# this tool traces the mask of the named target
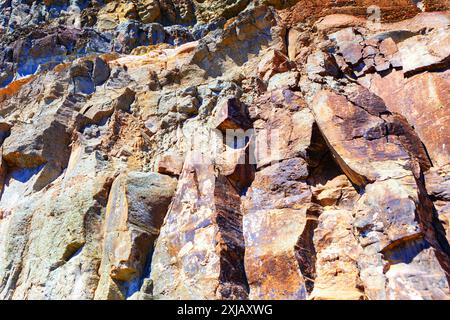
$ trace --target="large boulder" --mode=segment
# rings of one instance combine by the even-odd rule
[[[99,285],[96,291],[96,299],[122,299],[132,294],[133,282],[139,283],[141,277],[147,272],[145,268],[154,243],[158,235],[174,193],[176,185],[176,180],[167,176],[154,173],[131,172],[120,175],[112,184],[105,216],[104,227],[103,254],[100,269],[101,275]]]

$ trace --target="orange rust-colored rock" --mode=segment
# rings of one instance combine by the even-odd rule
[[[447,0],[306,1],[302,0],[192,0],[94,1],[47,1],[0,1],[0,299],[58,300],[77,299],[157,300],[161,299],[280,300],[450,300],[450,264],[449,53],[450,13]]]
[[[153,281],[155,298],[200,299],[243,299],[247,297],[247,291],[244,276],[243,259],[244,245],[242,235],[242,218],[240,214],[240,197],[225,176],[215,176],[212,165],[202,164],[196,164],[194,158],[188,155],[179,182],[178,189],[156,244],[152,265],[151,277]]]
[[[449,97],[448,84],[450,79],[448,72],[440,73],[423,73],[406,79],[401,72],[394,72],[384,78],[376,77],[372,82],[371,89],[382,97],[385,102],[389,110],[403,115],[414,128],[426,147],[433,163],[438,166],[443,166],[450,163],[449,155],[450,139],[448,128]]]
[[[318,300],[360,300],[366,298],[362,289],[363,286],[359,277],[359,270],[356,261],[362,249],[352,231],[352,212],[345,210],[326,210],[320,215],[318,227],[315,232],[314,239],[315,245],[317,252],[317,274],[314,285],[314,289],[311,294],[311,299]]]
[[[350,4],[346,1],[321,1],[315,0],[313,1],[298,1],[293,6],[283,10],[280,13],[284,20],[293,25],[295,23],[307,21],[314,21],[325,16],[335,14],[343,14],[364,17],[370,16],[366,10],[371,6],[378,6],[381,10],[381,18],[383,22],[403,20],[412,17],[421,11],[410,1],[406,0],[398,1],[394,4],[388,0],[367,1],[363,0],[354,1]],[[341,19],[340,15],[333,18],[334,19]]]

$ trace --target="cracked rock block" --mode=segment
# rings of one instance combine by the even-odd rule
[[[423,182],[418,178],[416,159],[411,157],[404,142],[399,138],[406,132],[397,130],[400,134],[388,130],[375,134],[385,121],[382,116],[374,116],[367,112],[373,104],[373,100],[358,101],[351,97],[352,103],[345,98],[334,93],[321,91],[313,102],[313,112],[320,128],[337,162],[353,183],[360,187],[364,192],[354,209],[355,219],[354,224],[363,249],[358,261],[365,292],[370,299],[383,299],[387,297],[386,284],[386,268],[390,265],[383,255],[384,251],[407,239],[423,237],[432,244],[435,255],[436,268],[441,270],[441,276],[445,277],[445,271],[448,257],[445,253],[445,246],[438,242],[440,231],[436,230],[431,203],[423,191]],[[421,271],[418,269],[416,277],[420,277]],[[442,268],[437,264],[442,264]]]
[[[312,203],[312,194],[307,182],[309,161],[314,162],[309,156],[309,149],[313,143],[313,127],[314,119],[309,109],[305,107],[305,103],[298,93],[286,89],[271,91],[259,97],[251,107],[249,111],[256,130],[256,147],[254,151],[258,169],[253,182],[243,198],[242,208],[244,215],[244,234],[246,246],[245,259],[245,268],[250,289],[250,299],[307,299],[311,291],[314,276],[315,260],[314,245],[312,239],[317,221],[317,212],[320,208]]]
[[[316,51],[308,56],[306,70],[308,77],[312,80],[318,79],[318,77],[329,75],[337,76],[340,72],[335,60],[328,54],[321,51]]]
[[[445,273],[436,257],[433,249],[425,239],[419,237],[406,240],[397,244],[395,247],[385,250],[384,255],[385,259],[389,262],[388,269],[386,273],[387,283],[386,291],[388,300],[449,300],[449,290],[450,290]]]
[[[382,249],[400,239],[410,237],[420,233],[420,222],[416,220],[416,204],[420,205],[417,200],[417,186],[412,176],[399,179],[392,179],[376,182],[367,186],[364,195],[359,201],[355,210],[355,226],[362,235],[363,239],[361,241],[364,246],[370,245],[373,241],[378,242]],[[395,190],[397,190],[396,194],[391,193]]]
[[[338,206],[341,207],[348,208],[352,207],[357,196],[356,191],[346,176],[341,174],[333,178],[324,182],[324,181],[313,181],[310,180],[313,185],[311,189],[315,198],[317,203],[324,207]],[[330,163],[334,160],[330,157],[323,163],[322,167],[333,167]],[[325,174],[325,178],[319,176],[319,180],[323,180],[327,178]],[[322,174],[326,173],[320,168]],[[318,172],[313,172],[316,177]]]
[[[34,115],[30,123],[21,123],[14,126],[11,130],[10,136],[6,139],[3,145],[3,158],[10,167],[24,169],[42,168],[33,188],[38,191],[56,179],[66,167],[70,156],[70,142],[71,134],[81,119],[77,112],[81,104],[84,100],[83,96],[74,95],[70,95],[66,97],[57,100],[39,113]]]
[[[356,32],[354,28],[346,28],[328,36],[330,39],[336,42],[339,52],[343,57],[346,62],[351,65],[356,65],[363,57],[363,47],[361,44],[363,39],[362,35]]]
[[[404,74],[412,74],[434,68],[443,68],[448,66],[450,62],[450,41],[449,28],[445,29],[437,29],[425,35],[420,35],[407,39],[399,44],[398,45],[398,49],[400,54],[403,67]]]
[[[158,172],[162,174],[166,174],[175,176],[179,176],[181,174],[183,165],[183,160],[184,160],[181,155],[173,153],[166,153],[159,158],[157,166],[158,168]]]
[[[294,61],[301,61],[305,58],[305,54],[308,50],[307,48],[311,40],[311,39],[307,32],[301,32],[304,31],[296,27],[289,29],[287,36],[287,49],[289,60]]]
[[[104,224],[103,254],[100,269],[100,282],[95,294],[96,299],[123,299],[132,293],[132,283],[140,281],[145,272],[145,266],[151,256],[154,242],[158,235],[168,208],[176,188],[176,180],[168,176],[155,173],[133,172],[127,172],[116,178],[111,188],[107,205]]]
[[[155,21],[159,18],[161,13],[160,10],[159,2],[156,0],[145,0],[147,1],[142,1],[138,2],[137,7],[137,12],[139,16],[139,17],[143,23],[151,23]]]
[[[306,108],[304,100],[296,93],[286,89],[272,91],[265,94],[258,98],[253,105],[249,108],[250,116],[254,121],[255,134],[254,141],[255,148],[254,153],[257,169],[285,159],[294,158],[300,155],[306,158],[306,150],[310,143],[314,119],[310,110]]]
[[[237,98],[231,98],[227,99],[217,106],[215,110],[214,123],[214,127],[226,133],[226,130],[241,129],[245,130],[250,128],[251,124],[248,120],[245,107]]]
[[[272,8],[263,5],[248,9],[224,26],[223,34],[218,40],[208,36],[201,40],[190,63],[199,67],[206,72],[208,76],[217,77],[225,74],[229,75],[237,71],[236,67],[240,66],[249,60],[255,52],[259,52],[269,48],[272,44],[275,50],[284,51],[285,47],[283,36],[278,32],[272,33],[271,29],[278,27],[276,21],[276,13]]]
[[[259,76],[262,80],[267,81],[276,74],[285,72],[289,71],[289,61],[287,57],[282,52],[275,50],[271,50],[265,54],[260,61],[258,65],[258,72]]]
[[[188,154],[178,185],[177,190],[156,244],[151,267],[151,276],[154,286],[153,293],[155,299],[246,299],[248,295],[248,290],[244,272],[244,241],[242,233],[242,216],[240,210],[240,196],[226,177],[216,175],[212,165],[196,162],[194,154]]]
[[[311,193],[305,181],[308,174],[306,162],[300,158],[294,158],[272,165],[257,172],[254,180],[246,195],[243,199],[242,209],[244,213],[244,234],[246,246],[245,259],[245,269],[250,288],[250,299],[306,299],[308,294],[301,268],[297,259],[297,246],[299,239],[305,231],[307,222],[307,213],[311,199]]]
[[[353,219],[352,212],[347,210],[343,210],[329,209],[322,212],[319,218],[319,223],[314,233],[314,245],[317,252],[316,269],[316,277],[314,281],[314,288],[309,299],[318,300],[359,300],[365,298],[363,285],[359,277],[359,270],[357,262],[362,250],[355,235],[352,230]]]
[[[95,85],[97,86],[101,85],[107,81],[110,75],[110,69],[107,63],[102,59],[98,57],[97,56],[94,60],[94,64],[92,72],[92,77]]]
[[[380,179],[397,178],[410,174],[409,166],[410,156],[401,143],[398,135],[390,134],[386,127],[386,121],[380,116],[373,115],[368,111],[375,106],[370,102],[367,106],[364,99],[362,103],[354,100],[355,103],[348,101],[346,97],[330,91],[321,91],[316,96],[312,105],[314,116],[321,131],[337,162],[352,182],[361,187],[370,182]]]
[[[385,77],[374,77],[371,82],[371,90],[383,98],[388,109],[405,117],[423,143],[426,150],[426,154],[433,167],[425,172],[426,188],[432,199],[447,231],[447,237],[449,237],[448,220],[448,210],[449,198],[444,190],[449,172],[450,157],[449,156],[450,136],[447,129],[450,125],[449,120],[449,98],[448,83],[450,74],[448,70],[440,72],[427,72],[418,74],[406,79],[401,71],[393,72]]]
[[[297,86],[299,75],[297,72],[288,71],[288,72],[277,74],[270,78],[267,89],[269,91],[286,88],[293,89],[295,89]]]
[[[436,167],[425,173],[425,179],[426,189],[431,198],[434,202],[434,205],[437,211],[438,217],[442,225],[445,230],[447,241],[450,241],[450,167],[449,165],[440,168]]]
[[[84,145],[78,144],[73,147],[70,163],[64,177],[53,182],[52,192],[26,195],[16,200],[15,195],[19,190],[18,185],[32,186],[32,181],[14,180],[17,176],[12,172],[8,182],[8,186],[3,192],[0,211],[9,213],[0,221],[0,244],[1,248],[0,263],[0,298],[5,299],[93,299],[98,280],[98,272],[99,263],[98,250],[100,222],[100,214],[106,203],[106,197],[110,171],[99,172],[101,168],[106,169],[103,162],[98,160],[94,154],[89,155],[83,152]],[[14,207],[7,207],[9,200],[15,201]]]
[[[245,269],[250,288],[249,299],[260,300],[276,300],[280,299],[305,300],[307,296],[305,281],[296,258],[296,244],[304,230],[306,222],[306,208],[296,209],[282,208],[253,211],[247,212],[244,218],[244,233],[246,246],[245,257]]]
[[[10,135],[10,131],[12,126],[9,122],[5,121],[4,119],[0,117],[0,146],[2,145],[4,140]]]
[[[450,125],[449,110],[449,95],[448,84],[450,80],[450,71],[445,72],[427,73],[418,74],[406,80],[401,72],[394,72],[383,78],[377,77],[372,80],[371,90],[382,98],[386,103],[387,108],[392,112],[398,113],[404,116],[413,127],[415,131],[425,145],[431,159],[433,165],[441,167],[450,163],[450,135],[447,129]]]
[[[120,90],[99,90],[79,112],[88,118],[90,122],[95,123],[99,123],[106,118],[110,117],[114,112],[120,110],[125,111],[129,111],[130,105],[134,102],[135,98],[135,92],[128,88]]]
[[[354,224],[363,250],[358,259],[358,263],[361,274],[361,279],[364,284],[366,294],[371,299],[382,299],[393,298],[396,293],[385,287],[391,284],[390,275],[388,271],[392,264],[388,257],[389,252],[398,247],[398,255],[407,254],[401,248],[404,243],[407,247],[410,242],[421,238],[427,245],[426,264],[416,264],[412,263],[406,266],[404,272],[423,284],[422,292],[419,296],[424,299],[432,295],[436,284],[440,284],[436,291],[445,292],[448,288],[445,271],[447,260],[445,251],[436,240],[437,232],[432,225],[433,214],[431,210],[424,205],[424,200],[419,198],[420,188],[413,176],[397,179],[391,179],[376,182],[366,186],[364,194],[358,202],[354,210],[355,220]],[[426,270],[431,266],[435,273],[431,277]],[[401,264],[393,268],[401,273]],[[413,292],[407,299],[415,299]],[[411,260],[415,255],[411,253]],[[421,251],[420,250],[416,252],[417,256]],[[429,267],[424,267],[427,263]]]

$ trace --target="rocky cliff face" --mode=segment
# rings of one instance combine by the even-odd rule
[[[0,139],[1,143],[0,190],[0,299],[450,299],[450,13],[447,0],[352,1],[148,0],[137,1],[102,0],[0,0]]]

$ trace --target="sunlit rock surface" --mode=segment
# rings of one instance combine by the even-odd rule
[[[279,300],[450,299],[450,104],[450,13],[447,1],[302,1],[250,0],[16,1],[0,0],[0,299],[274,299]]]

